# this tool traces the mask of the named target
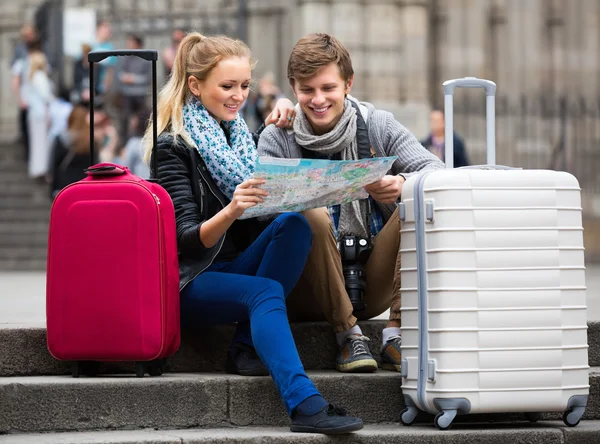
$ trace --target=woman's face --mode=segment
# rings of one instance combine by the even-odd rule
[[[303,111],[310,123],[315,133],[319,135],[324,134],[332,130],[343,115],[345,95],[349,93],[353,82],[353,75],[347,83],[343,79],[339,68],[336,63],[332,62],[318,70],[314,76],[301,80],[296,80],[294,84],[294,93]]]
[[[209,113],[217,122],[234,120],[242,105],[248,96],[251,77],[251,69],[249,57],[237,57],[231,58],[223,59],[211,70],[206,79],[199,80],[192,76],[188,79],[188,84],[191,90],[200,100]]]

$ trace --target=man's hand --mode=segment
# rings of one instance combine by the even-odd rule
[[[364,187],[367,192],[378,202],[387,204],[391,203],[395,203],[400,196],[402,191],[402,187],[405,180],[402,176],[386,175],[380,180]]]
[[[296,115],[296,111],[294,105],[289,99],[285,98],[280,98],[276,103],[275,107],[267,117],[265,121],[265,127],[271,124],[275,124],[279,128],[291,128],[293,125],[293,121]]]

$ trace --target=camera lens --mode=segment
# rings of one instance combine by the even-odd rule
[[[364,310],[366,306],[364,302],[364,292],[366,285],[362,265],[358,264],[353,264],[351,265],[347,265],[344,269],[345,286],[354,310],[356,312]]]

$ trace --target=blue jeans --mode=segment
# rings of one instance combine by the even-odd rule
[[[254,346],[259,356],[271,375],[290,415],[295,407],[308,397],[319,393],[304,371],[291,332],[287,315],[285,300],[295,285],[303,270],[312,242],[311,230],[305,218],[297,213],[285,213],[272,222],[262,234],[233,262],[215,263],[197,277],[181,292],[181,312],[183,325],[190,327],[206,326],[239,322],[235,340],[240,340]]]

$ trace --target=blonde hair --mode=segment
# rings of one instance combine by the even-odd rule
[[[188,34],[181,42],[176,53],[171,76],[158,95],[157,116],[151,116],[143,139],[144,155],[144,161],[149,164],[151,156],[153,143],[152,124],[153,119],[157,118],[157,135],[167,130],[175,137],[179,136],[191,144],[191,138],[184,129],[183,118],[183,106],[191,93],[188,86],[188,76],[193,76],[200,80],[206,79],[212,70],[221,60],[229,58],[248,57],[252,69],[254,65],[250,50],[244,42],[225,36],[205,36],[196,32]]]
[[[30,71],[30,76],[29,74],[30,81],[36,72],[40,70],[47,72],[47,60],[43,52],[37,51],[31,53],[29,57]]]

